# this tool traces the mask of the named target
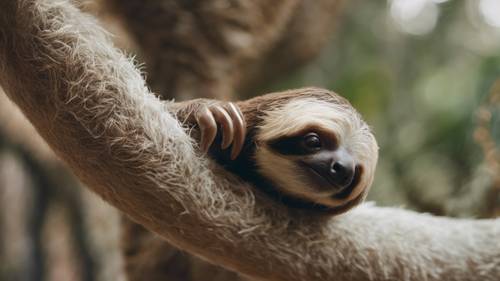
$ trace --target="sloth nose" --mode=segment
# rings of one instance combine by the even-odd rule
[[[354,162],[352,158],[349,154],[345,153],[341,153],[332,163],[330,169],[330,176],[335,185],[340,188],[343,189],[350,185],[354,177],[355,171],[355,167]]]
[[[334,162],[331,168],[330,173],[335,184],[339,187],[344,188],[348,186],[349,186],[353,179],[354,175],[354,165],[350,163]]]

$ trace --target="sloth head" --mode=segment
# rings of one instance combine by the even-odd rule
[[[327,90],[312,88],[294,90],[301,95],[290,94],[290,99],[282,99],[275,103],[271,103],[266,110],[256,134],[256,148],[254,156],[258,171],[272,181],[273,185],[286,195],[325,206],[329,208],[342,208],[342,206],[351,206],[363,200],[372,182],[378,155],[378,147],[375,139],[369,128],[360,115],[345,99]]]

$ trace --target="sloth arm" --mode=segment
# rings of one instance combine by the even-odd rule
[[[294,213],[254,194],[251,187],[222,170],[211,167],[205,157],[199,157],[191,141],[173,117],[165,111],[165,106],[149,93],[139,72],[123,54],[113,48],[109,40],[95,22],[66,1],[20,1],[0,1],[0,83],[7,94],[22,110],[41,135],[84,183],[115,207],[178,247],[212,262],[259,280],[312,280],[424,280],[497,281],[500,274],[500,220],[472,220],[443,218],[396,209],[363,205],[341,216],[329,219],[319,218]]]

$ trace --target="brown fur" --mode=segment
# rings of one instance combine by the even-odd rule
[[[296,0],[281,0],[270,2],[265,0],[253,1],[222,1],[136,0],[126,1],[101,1],[105,11],[110,11],[123,22],[133,35],[140,49],[139,51],[146,63],[148,83],[157,93],[166,98],[176,97],[182,99],[205,97],[227,99],[233,96],[233,92],[249,92],[265,82],[269,82],[269,77],[276,76],[295,66],[302,65],[319,52],[334,28],[341,0],[322,0],[318,1]]]
[[[434,217],[401,210],[363,205],[342,216],[329,219],[321,219],[289,211],[252,192],[252,188],[213,166],[196,151],[191,140],[178,123],[165,109],[165,105],[149,94],[139,73],[123,55],[113,48],[107,38],[92,20],[64,1],[20,1],[5,1],[0,3],[0,82],[9,96],[21,109],[42,136],[56,152],[91,189],[135,220],[177,246],[214,263],[261,280],[479,280],[496,281],[500,275],[500,246],[497,242],[500,235],[500,220],[462,220]]]
[[[295,0],[280,0],[273,2],[273,8],[269,10],[269,2],[265,0],[253,1],[158,1],[154,0],[140,1],[109,1],[108,7],[121,17],[142,46],[141,50],[151,75],[148,76],[149,84],[164,97],[170,97],[173,93],[182,98],[192,98],[201,96],[227,98],[232,94],[232,76],[245,69],[237,69],[238,66],[251,63],[261,57],[263,51],[274,45],[299,1]],[[203,89],[195,88],[199,85],[203,85]]]
[[[21,144],[21,145],[29,150],[30,154],[38,160],[49,164],[50,165],[60,165],[59,161],[43,139],[38,135],[33,127],[15,104],[12,103],[3,92],[3,91],[0,87],[0,131],[4,135]]]
[[[147,62],[144,68],[147,72],[146,76],[154,89],[164,97],[186,98],[192,96],[215,96],[221,98],[228,98],[232,92],[249,93],[249,89],[258,88],[272,76],[280,76],[280,73],[289,71],[291,67],[301,65],[311,58],[321,49],[332,30],[337,17],[339,1],[325,0],[318,1],[288,0],[279,3],[280,8],[268,9],[270,3],[265,1],[250,3],[242,1],[233,1],[234,7],[226,8],[209,1],[201,5],[183,6],[181,1],[162,0],[155,1],[132,0],[128,1],[77,1],[78,5],[98,16],[105,28],[114,34],[112,41],[122,49],[134,52]],[[213,51],[221,43],[216,40],[208,40],[204,33],[223,34],[237,27],[225,19],[227,13],[238,21],[240,26],[249,26],[249,29],[241,29],[241,34],[253,40],[250,44],[234,46],[226,49],[224,53]],[[16,140],[27,143],[29,149],[37,153],[41,150],[51,153],[50,149],[42,150],[46,146],[37,145],[38,135],[33,133],[32,126],[16,118],[16,122],[7,122],[9,135],[16,136]],[[20,114],[11,114],[18,109],[5,103],[8,108],[2,108],[0,115],[4,114],[4,121]],[[132,262],[128,262],[129,275],[142,272],[136,276],[140,281],[144,276],[144,267],[140,264],[141,270],[133,270]],[[188,25],[190,29],[178,29],[178,25],[167,24],[173,17]],[[210,31],[196,19],[201,12],[203,18],[199,21],[210,22]],[[161,252],[145,243],[143,251]],[[181,49],[164,42],[183,42]],[[233,36],[228,36],[222,44],[230,45]],[[163,253],[175,250],[165,245]],[[258,11],[263,9],[267,12],[265,17]],[[188,263],[193,259],[184,254]],[[151,234],[149,239],[159,239]],[[58,159],[54,157],[52,162],[57,163]],[[32,130],[18,130],[25,127]],[[160,255],[156,260],[164,260]],[[124,238],[130,237],[126,232]],[[158,241],[158,245],[166,242]]]
[[[140,0],[114,1],[99,1],[99,18],[105,17],[107,24],[112,22],[112,32],[119,31],[113,40],[123,47],[123,35],[134,38],[135,53],[144,61],[148,85],[163,98],[174,98],[181,100],[197,97],[207,97],[223,99],[234,99],[234,93],[241,95],[255,95],[265,83],[286,73],[292,68],[305,64],[321,50],[335,27],[342,0],[295,0],[265,1],[230,1]],[[146,245],[143,251],[155,251]],[[122,33],[125,28],[130,34]]]
[[[304,88],[269,94],[236,103],[246,118],[247,132],[243,149],[239,157],[230,161],[229,150],[221,150],[218,145],[212,146],[211,155],[225,168],[245,180],[252,183],[277,201],[283,203],[289,207],[302,209],[317,213],[334,215],[345,212],[363,201],[366,196],[372,182],[378,156],[377,152],[378,148],[375,140],[368,127],[348,101],[333,92],[318,88]],[[350,196],[338,200],[330,196],[319,196],[315,190],[308,188],[311,184],[303,180],[300,176],[303,172],[301,167],[297,167],[294,160],[277,155],[268,148],[266,143],[280,137],[294,135],[305,129],[311,130],[311,126],[319,126],[333,135],[339,141],[348,142],[343,144],[356,157],[356,161],[362,167],[359,180]],[[171,106],[173,112],[179,120],[189,128],[196,127],[196,122],[189,117],[203,107],[218,103],[214,99],[197,99],[189,101],[176,103]],[[352,140],[361,144],[349,144]],[[352,133],[358,137],[351,140]],[[362,147],[361,151],[354,150],[357,147]],[[196,135],[198,130],[190,130]],[[340,129],[350,128],[349,132]],[[200,137],[195,135],[196,140]]]

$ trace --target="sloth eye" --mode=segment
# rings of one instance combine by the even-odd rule
[[[304,136],[304,138],[303,143],[307,149],[315,151],[320,150],[322,145],[321,142],[320,137],[315,133],[310,133]]]

